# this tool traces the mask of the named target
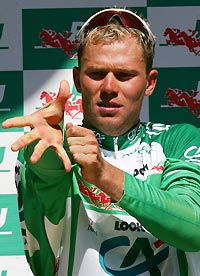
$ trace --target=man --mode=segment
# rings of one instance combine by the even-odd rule
[[[154,53],[155,38],[146,22],[130,11],[121,9],[106,9],[92,16],[83,26],[78,37],[78,67],[73,69],[74,81],[77,89],[82,95],[84,121],[82,126],[66,125],[66,134],[59,125],[62,119],[65,102],[69,96],[69,87],[67,81],[62,81],[57,99],[46,107],[28,116],[10,119],[3,123],[4,128],[29,126],[33,129],[12,145],[14,151],[25,148],[24,154],[21,150],[18,163],[22,171],[21,180],[18,187],[19,195],[19,206],[25,215],[22,226],[25,236],[27,257],[35,276],[54,276],[54,266],[57,260],[58,275],[85,275],[89,276],[118,275],[166,276],[189,275],[198,275],[200,267],[194,260],[200,249],[200,134],[199,130],[189,124],[167,125],[156,123],[142,123],[139,119],[143,98],[152,94],[155,87],[158,73],[152,66]]]

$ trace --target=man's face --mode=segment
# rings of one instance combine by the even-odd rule
[[[156,83],[157,71],[153,70],[147,75],[142,49],[140,47],[133,38],[126,37],[123,41],[115,41],[109,44],[100,42],[96,45],[90,44],[85,47],[81,61],[81,68],[74,68],[74,79],[77,90],[82,94],[82,99],[84,114],[84,121],[88,124],[95,127],[107,135],[116,136],[120,135],[129,130],[138,121],[144,95],[148,96],[152,93]]]

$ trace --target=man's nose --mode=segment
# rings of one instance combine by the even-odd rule
[[[118,93],[118,85],[117,80],[115,76],[112,72],[108,72],[107,74],[102,81],[101,90],[101,91],[105,93],[105,92],[108,93]]]

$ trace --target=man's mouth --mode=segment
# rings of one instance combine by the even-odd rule
[[[99,107],[115,108],[119,108],[123,106],[115,102],[101,102],[97,104]]]
[[[96,105],[98,106],[100,111],[103,113],[115,113],[119,111],[119,109],[123,106],[115,102],[101,102]]]

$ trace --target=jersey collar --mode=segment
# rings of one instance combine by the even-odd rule
[[[85,127],[91,129],[95,134],[99,144],[100,148],[103,148],[107,150],[114,151],[115,151],[116,145],[117,145],[118,150],[121,150],[126,148],[130,146],[134,143],[135,139],[138,135],[140,131],[140,121],[129,130],[125,133],[117,137],[109,136],[100,131],[94,127],[91,126],[87,124],[83,121],[83,127]]]

